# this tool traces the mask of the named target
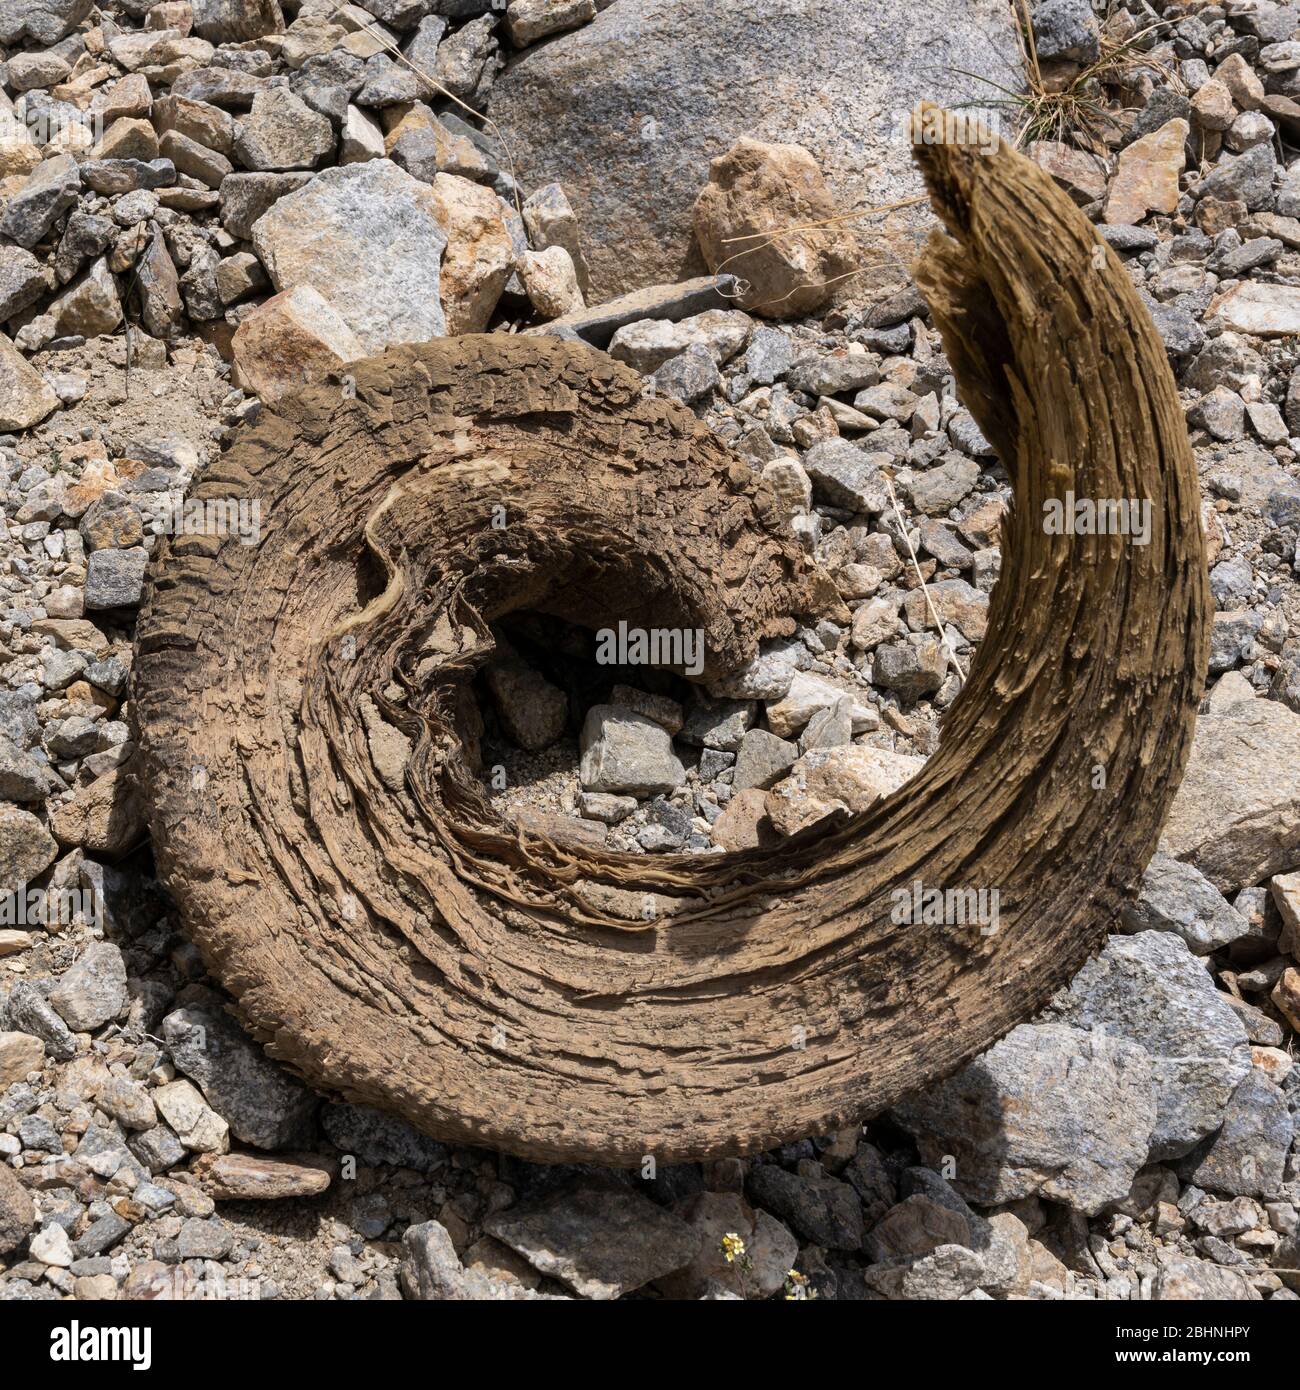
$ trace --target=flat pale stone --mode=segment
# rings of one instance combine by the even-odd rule
[[[735,276],[724,275],[698,277],[683,281],[651,286],[587,308],[575,311],[547,324],[524,330],[525,335],[550,334],[571,334],[599,347],[605,346],[619,329],[646,319],[654,319],[674,322],[712,310],[725,310],[732,306],[728,297],[735,290]]]
[[[1248,280],[1241,283],[1210,306],[1208,317],[1217,317],[1228,329],[1262,338],[1287,336],[1300,333],[1300,287],[1263,283]]]
[[[286,1158],[257,1156],[242,1152],[205,1156],[192,1166],[205,1191],[216,1200],[264,1200],[316,1196],[330,1186],[330,1174],[323,1165],[296,1162]]]
[[[1179,178],[1185,167],[1185,143],[1189,131],[1188,122],[1177,117],[1126,147],[1119,155],[1117,168],[1106,203],[1104,221],[1108,224],[1136,225],[1150,212],[1173,213],[1179,200]]]
[[[58,398],[53,390],[4,335],[0,334],[0,431],[21,430],[30,428],[47,418],[59,406]]]

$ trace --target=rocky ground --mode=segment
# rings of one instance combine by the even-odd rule
[[[861,228],[808,229],[736,260],[732,238],[815,222],[841,209],[831,151],[728,139],[713,165],[678,157],[672,178],[689,181],[696,276],[623,295],[609,211],[582,181],[520,183],[500,142],[472,113],[526,110],[529,69],[564,73],[604,42],[620,63],[620,11],[676,11],[676,0],[302,0],[11,0],[0,15],[0,457],[7,538],[0,571],[0,1117],[0,1298],[1271,1298],[1300,1296],[1300,1071],[1294,1067],[1300,1000],[1300,8],[1250,0],[1214,5],[1041,0],[1024,100],[996,110],[1120,254],[1168,347],[1197,457],[1215,604],[1211,682],[1188,774],[1137,902],[1067,991],[957,1076],[855,1130],[811,1138],[761,1156],[630,1173],[538,1165],[434,1142],[377,1113],[310,1094],[239,1031],[154,877],[132,773],[127,678],[144,574],[189,487],[263,403],[389,343],[476,331],[563,333],[606,348],[729,440],[769,482],[779,516],[834,580],[825,613],[720,682],[691,680],[689,650],[657,666],[538,615],[515,615],[480,680],[485,790],[509,814],[550,834],[644,854],[760,846],[870,805],[903,785],[932,752],[985,628],[1010,483],[956,392],[924,303],[907,281],[863,274]]]

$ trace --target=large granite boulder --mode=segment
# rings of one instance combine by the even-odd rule
[[[806,147],[844,211],[905,198],[921,191],[905,129],[906,115],[920,98],[987,106],[1002,94],[968,72],[1014,87],[1019,69],[1012,8],[1001,0],[944,0],[918,9],[880,0],[730,0],[724,5],[701,5],[698,0],[619,0],[585,27],[525,53],[495,83],[489,109],[508,141],[516,175],[526,188],[559,181],[577,212],[591,277],[590,302],[701,271],[691,226],[692,205],[708,177],[710,161],[724,154],[740,136]],[[880,218],[851,225],[879,244]],[[894,245],[892,253],[906,261],[906,245]]]

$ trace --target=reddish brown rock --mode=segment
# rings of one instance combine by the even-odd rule
[[[257,308],[239,326],[232,339],[233,358],[243,385],[270,405],[309,382],[322,379],[329,371],[365,355],[364,347],[338,313],[318,291],[309,285],[300,285],[276,295]]]
[[[1179,177],[1185,168],[1185,145],[1189,130],[1188,123],[1180,117],[1167,122],[1157,130],[1135,141],[1120,153],[1116,172],[1105,207],[1104,220],[1107,224],[1137,224],[1151,212],[1169,214],[1176,209],[1179,199]]]
[[[792,318],[814,311],[830,299],[839,283],[857,267],[852,242],[837,227],[812,227],[833,217],[838,209],[810,152],[797,145],[771,144],[743,138],[710,164],[709,180],[696,201],[693,214],[695,235],[709,269],[739,276],[748,286],[738,301],[743,308],[770,318]]]

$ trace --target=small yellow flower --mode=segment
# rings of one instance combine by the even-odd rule
[[[745,1244],[739,1235],[735,1233],[727,1233],[722,1237],[721,1246],[724,1257],[729,1264],[733,1263],[744,1256],[746,1252]]]

